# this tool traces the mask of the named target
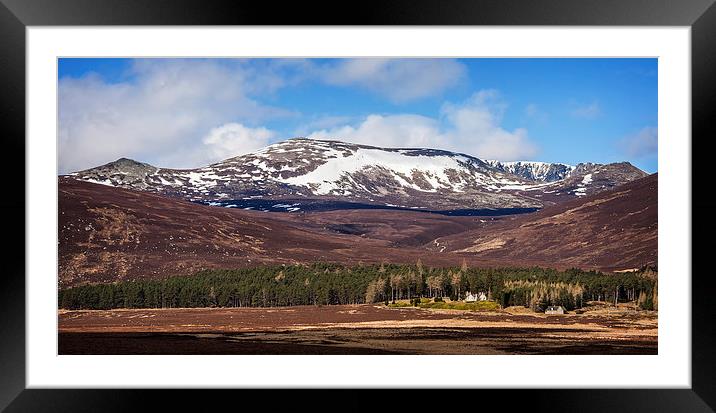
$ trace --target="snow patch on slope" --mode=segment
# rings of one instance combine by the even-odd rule
[[[451,184],[446,171],[451,169],[457,171],[465,168],[458,161],[467,162],[467,158],[459,156],[410,156],[397,152],[386,151],[378,149],[369,149],[359,148],[349,157],[331,157],[312,171],[304,175],[288,178],[275,178],[282,182],[293,185],[309,186],[318,185],[315,193],[324,195],[340,188],[336,182],[355,173],[371,168],[383,168],[393,174],[395,179],[403,186],[426,192],[436,192],[439,188],[456,189],[456,186]],[[431,188],[426,189],[409,182],[400,175],[410,178],[414,172],[419,172]]]

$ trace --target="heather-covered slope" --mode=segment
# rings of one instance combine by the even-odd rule
[[[656,174],[599,194],[580,198],[530,214],[500,217],[457,217],[421,212],[389,210],[349,210],[309,213],[272,213],[202,205],[156,194],[101,185],[60,177],[59,182],[59,284],[64,287],[89,282],[110,282],[123,279],[189,274],[203,268],[234,268],[268,264],[291,264],[321,261],[351,264],[380,262],[415,263],[419,257],[427,266],[459,266],[464,258],[470,266],[516,266],[535,265],[558,268],[578,267],[606,270],[621,270],[657,264],[657,178]]]
[[[140,191],[122,189],[64,178],[59,178],[59,284],[63,287],[90,282],[110,282],[123,279],[189,274],[203,268],[233,268],[259,265],[263,263],[280,264],[308,263],[319,261],[353,264],[375,262],[415,263],[419,257],[428,265],[460,265],[462,258],[454,254],[433,253],[418,246],[425,240],[474,228],[479,222],[477,218],[447,216],[411,211],[351,211],[309,214],[270,213],[209,206]],[[481,264],[476,257],[470,263]]]
[[[481,228],[458,234],[440,238],[427,246],[432,248],[490,260],[522,262],[526,260],[538,262],[551,263],[556,266],[621,270],[657,264],[658,206],[658,174],[649,176],[598,194],[584,197],[545,209],[539,212],[487,222]]]

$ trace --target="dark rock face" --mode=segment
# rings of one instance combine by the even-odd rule
[[[595,193],[647,175],[628,163],[603,165],[590,163],[574,166],[534,162],[510,162],[484,161],[468,155],[436,149],[418,148],[381,148],[335,141],[326,141],[297,138],[277,143],[250,154],[235,157],[201,168],[184,170],[161,168],[124,158],[98,167],[70,174],[70,178],[123,188],[146,191],[189,200],[217,201],[250,197],[270,199],[313,198],[439,210],[471,208],[536,208]]]
[[[524,161],[510,162],[487,161],[490,165],[507,173],[513,174],[532,181],[553,182],[561,180],[567,177],[576,167],[565,164],[557,163],[533,162]]]

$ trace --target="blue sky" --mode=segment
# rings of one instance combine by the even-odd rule
[[[164,167],[197,167],[251,151],[271,143],[298,136],[337,139],[380,146],[433,147],[467,153],[484,159],[515,160],[535,160],[567,163],[628,161],[648,172],[657,172],[657,59],[173,59],[96,59],[62,58],[59,62],[60,173],[86,169],[124,156]]]

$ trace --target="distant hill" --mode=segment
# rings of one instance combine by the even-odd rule
[[[595,195],[587,196],[544,209],[538,212],[485,223],[482,227],[462,233],[439,238],[426,246],[432,249],[458,253],[467,256],[477,256],[487,260],[551,262],[561,266],[620,270],[658,264],[658,173],[646,177]]]

